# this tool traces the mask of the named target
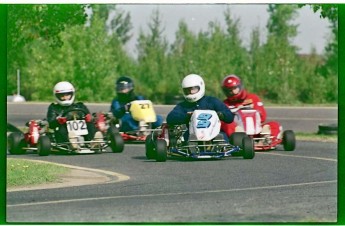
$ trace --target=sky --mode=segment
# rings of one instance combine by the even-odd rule
[[[196,33],[200,31],[206,31],[210,21],[218,21],[225,29],[224,13],[228,6],[232,15],[232,19],[240,19],[240,33],[244,46],[248,46],[251,32],[255,27],[260,27],[262,36],[261,39],[265,40],[267,32],[266,26],[269,15],[267,11],[267,4],[176,4],[147,4],[118,4],[116,8],[130,13],[133,27],[132,32],[132,39],[128,42],[126,47],[130,54],[136,55],[135,47],[140,29],[147,34],[148,30],[148,24],[151,20],[154,11],[158,9],[162,20],[163,36],[166,37],[170,44],[174,42],[175,38],[175,33],[178,28],[178,23],[182,18],[187,24],[189,29]],[[298,25],[298,35],[293,39],[293,44],[300,48],[300,53],[310,53],[311,48],[314,46],[318,54],[322,53],[331,33],[329,20],[321,18],[319,13],[314,13],[309,6],[305,6],[298,10],[298,18],[293,23]]]

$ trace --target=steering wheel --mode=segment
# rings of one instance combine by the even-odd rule
[[[78,119],[83,118],[88,114],[89,114],[86,109],[75,107],[77,108],[72,108],[67,110],[63,112],[61,116],[67,118],[67,120],[71,120],[75,118],[73,117],[77,116]],[[83,114],[77,114],[81,112]],[[75,112],[77,113],[72,113],[70,112]],[[72,114],[69,114],[70,113]]]

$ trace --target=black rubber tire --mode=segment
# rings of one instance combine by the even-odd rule
[[[242,146],[243,158],[246,159],[253,159],[255,155],[254,144],[252,137],[246,136],[242,139]]]
[[[323,134],[328,135],[337,134],[338,132],[338,125],[336,124],[319,124],[318,127],[318,134]]]
[[[7,132],[12,132],[23,133],[20,129],[13,125],[9,123],[7,123]]]
[[[294,151],[296,146],[296,140],[294,132],[291,130],[287,130],[283,132],[283,146],[285,151]]]
[[[27,151],[22,148],[25,147],[26,142],[25,142],[24,138],[24,134],[20,132],[12,132],[8,137],[8,143],[7,141],[8,146],[8,150],[10,154],[15,155],[19,155],[27,153],[25,152]]]
[[[156,155],[155,148],[155,141],[157,137],[157,134],[155,133],[151,133],[153,134],[148,135],[145,140],[145,144],[146,158],[149,159],[155,159]]]
[[[157,139],[155,144],[156,148],[156,161],[159,162],[165,162],[167,159],[167,148],[166,141],[162,139]]]
[[[47,136],[40,136],[38,140],[37,147],[37,152],[39,156],[48,156],[50,154],[51,150],[51,142],[49,137]]]
[[[121,135],[116,128],[111,127],[108,132],[110,137],[110,146],[112,150],[113,153],[122,153],[124,149],[124,141]]]
[[[247,133],[241,132],[236,132],[232,134],[231,133],[229,140],[230,140],[230,144],[237,146],[240,146],[241,147],[243,143],[242,142],[243,138],[248,136],[245,134]]]

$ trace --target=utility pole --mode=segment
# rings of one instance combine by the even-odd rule
[[[20,93],[20,69],[17,69],[17,94],[19,97]]]

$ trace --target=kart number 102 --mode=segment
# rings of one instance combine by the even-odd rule
[[[88,134],[88,132],[85,120],[73,120],[71,121],[67,121],[67,129],[69,133],[72,132],[73,132],[77,135],[84,135]]]

